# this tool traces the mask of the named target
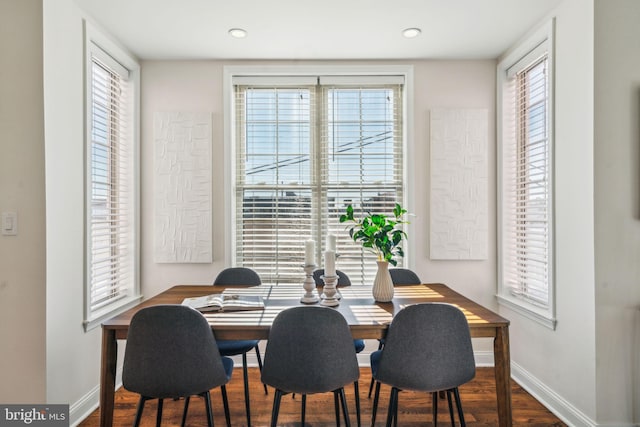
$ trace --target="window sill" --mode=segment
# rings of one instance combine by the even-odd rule
[[[497,295],[498,303],[503,306],[518,313],[519,314],[535,322],[552,330],[556,329],[557,320],[549,311],[542,309],[519,299],[508,296],[501,295]]]
[[[142,299],[142,295],[136,295],[119,300],[116,302],[100,309],[90,314],[84,322],[85,333],[101,325],[102,322],[115,316],[138,304]]]

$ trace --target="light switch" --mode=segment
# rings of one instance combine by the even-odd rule
[[[17,212],[2,212],[2,220],[1,229],[2,235],[17,235]]]

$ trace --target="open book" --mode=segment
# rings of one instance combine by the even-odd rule
[[[236,311],[259,310],[264,309],[264,304],[263,297],[259,295],[251,295],[228,293],[218,293],[199,297],[185,298],[181,305],[186,305],[196,309],[202,312],[217,312]]]

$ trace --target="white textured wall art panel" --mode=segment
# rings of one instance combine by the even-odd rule
[[[430,245],[430,259],[480,260],[488,257],[488,111],[484,109],[433,109],[431,113],[431,142]]]
[[[212,122],[210,113],[190,112],[163,112],[154,114],[155,224],[155,245],[154,260],[158,263],[212,263],[212,244],[211,169],[212,165],[211,149]]]

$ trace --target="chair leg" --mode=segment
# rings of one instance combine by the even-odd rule
[[[368,394],[368,398],[371,398],[371,396],[375,380],[372,375],[371,381],[369,387]],[[383,344],[382,341],[379,341],[378,349],[376,350],[380,350],[383,348]]]
[[[379,398],[381,382],[376,381],[376,384],[374,398],[372,409],[372,415],[371,426],[374,426],[375,424],[377,410]]]
[[[188,409],[190,401],[190,396],[186,396],[184,406],[182,419],[181,423],[181,427],[185,427],[187,417]]]
[[[397,423],[397,414],[398,394],[398,390],[396,387],[392,387],[389,403],[388,409],[386,426],[391,427],[393,421],[395,418]]]
[[[271,422],[271,427],[277,427],[277,422],[279,410],[280,403],[282,395],[282,391],[277,389],[276,389],[274,397],[274,402],[272,411]]]
[[[161,398],[159,399],[158,400],[157,414],[156,423],[156,427],[160,427],[161,425],[162,414],[163,408],[163,399]]]
[[[210,393],[211,392],[207,391],[203,393],[203,395],[204,399],[206,412],[207,422],[208,427],[214,427],[213,415],[212,411]]]
[[[262,372],[263,364],[262,365],[262,360],[260,352],[258,345],[257,344],[255,348],[257,360],[259,368],[259,371]],[[264,391],[265,391],[265,395],[268,395],[268,392],[267,385],[263,383]]]
[[[355,398],[356,412],[357,427],[361,427],[360,405],[359,392],[359,384],[357,379],[354,383]]]
[[[249,388],[248,378],[247,357],[246,353],[242,353],[242,358],[243,369],[244,383],[245,405],[246,411],[247,423],[247,427],[251,427],[250,403]]]
[[[394,407],[394,427],[398,427],[398,406],[399,392],[402,391],[398,389],[398,393],[397,391]]]
[[[372,391],[374,386],[375,380],[372,378],[370,382],[368,393],[368,398],[371,398]]]
[[[437,422],[438,402],[438,392],[433,392],[432,395],[432,405],[433,425],[435,427],[437,427]]]
[[[345,426],[347,427],[351,427],[350,420],[348,412],[346,396],[344,388],[340,388],[339,393],[341,402],[343,415],[345,420]]]
[[[302,396],[301,409],[301,426],[304,427],[305,423],[306,411],[306,394],[303,394]]]
[[[459,392],[459,391],[457,387],[453,389],[453,391],[454,395],[458,412],[458,415],[461,427],[465,427],[466,425],[464,418]]]
[[[223,385],[221,387],[221,392],[223,401],[223,405],[227,427],[231,427],[230,415],[229,406],[226,387],[227,386]]]
[[[455,421],[453,409],[451,394],[452,394],[452,390],[448,390],[446,391],[447,397],[448,405],[451,422],[451,427],[455,427]]]
[[[149,399],[143,396],[140,396],[139,402],[138,402],[136,414],[134,422],[134,427],[138,427],[140,422],[144,407],[145,403],[145,402]]]
[[[336,422],[336,427],[340,427],[340,417],[339,404],[339,400],[338,391],[336,390],[333,392],[334,396],[334,403]]]

